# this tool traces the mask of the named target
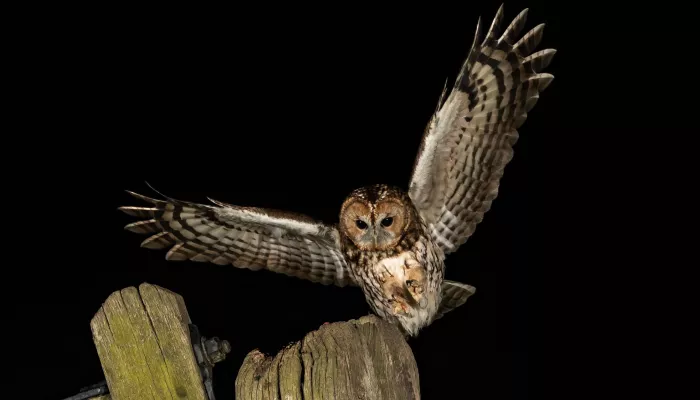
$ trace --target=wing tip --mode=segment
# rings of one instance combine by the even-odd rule
[[[158,204],[159,200],[134,192],[129,190],[125,190],[125,192],[134,197],[140,200],[153,204]]]
[[[458,289],[452,292],[454,297],[461,300],[465,300],[472,296],[476,293],[476,287],[471,285],[455,281],[448,280],[444,280],[442,285],[447,285],[446,290],[453,289]]]
[[[504,3],[501,3],[492,22],[484,40],[482,43],[482,46],[487,45],[496,36],[502,22],[504,11]]]
[[[514,21],[523,20],[523,24],[525,19],[526,21],[529,11],[529,7],[525,7],[514,19]]]
[[[176,203],[180,203],[180,201],[169,196],[165,195],[159,191],[154,188],[149,182],[145,181],[144,181],[147,186],[153,191],[159,195],[163,198],[171,202]]]
[[[528,18],[529,8],[525,8],[514,18],[498,40],[498,42],[506,41],[507,44],[510,45],[514,42],[524,27],[526,23]]]
[[[470,296],[474,295],[476,292],[476,287],[472,285],[464,284],[464,288],[469,292],[470,292]]]
[[[161,232],[150,236],[141,242],[140,247],[142,248],[146,248],[150,249],[159,250],[166,248],[173,245],[172,241],[167,237],[169,233],[165,232]]]
[[[146,207],[128,206],[121,206],[117,207],[117,211],[120,211],[130,216],[140,218],[145,218],[152,217],[153,213],[157,211],[157,208]]]
[[[537,91],[540,93],[547,89],[554,79],[556,77],[550,73],[539,73],[529,78],[528,80],[537,81]]]
[[[206,197],[208,201],[220,207],[228,208],[230,207],[234,207],[230,204],[228,204],[214,199],[210,197]]]
[[[503,2],[502,2],[499,7],[496,14],[498,17],[498,15],[503,13],[504,9],[504,7],[505,3]]]

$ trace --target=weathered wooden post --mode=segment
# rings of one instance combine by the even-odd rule
[[[131,287],[112,293],[95,315],[90,324],[106,382],[68,399],[73,400],[182,399],[215,400],[212,383],[212,369],[215,363],[222,361],[230,350],[229,342],[203,338],[191,321],[182,296],[161,287],[144,283],[137,288]],[[402,333],[394,326],[370,314],[356,320],[325,324],[315,331],[308,333],[303,339],[284,348],[275,357],[267,357],[255,349],[246,356],[235,380],[236,400],[259,399],[358,399],[395,400],[420,399],[419,376],[415,359]],[[445,312],[467,300],[446,291]]]
[[[261,399],[305,400],[316,399],[394,399],[399,400],[420,399],[419,378],[417,366],[411,350],[403,336],[396,327],[370,314],[360,319],[323,325],[316,331],[309,333],[300,341],[288,346],[273,357],[267,357],[257,350],[251,351],[246,357],[240,369],[235,383],[237,400]]]
[[[90,322],[93,338],[101,363],[109,390],[109,397],[97,397],[101,399],[121,400],[132,399],[181,399],[214,400],[212,385],[212,368],[215,363],[224,359],[230,348],[228,343],[217,338],[207,339],[201,337],[196,326],[192,324],[183,299],[180,295],[158,286],[142,283],[138,289],[131,287],[112,293]]]

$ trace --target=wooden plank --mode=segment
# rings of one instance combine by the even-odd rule
[[[300,353],[301,344],[299,342],[286,347],[282,352],[282,357],[279,369],[279,374],[280,392],[285,394],[284,395],[285,400],[302,400],[303,398],[299,383],[303,367],[301,362]]]
[[[143,284],[138,289],[131,287],[112,293],[100,308],[91,322],[93,337],[109,389],[111,400],[144,399],[171,400],[187,399],[206,400],[205,392],[190,340],[188,324],[190,321],[182,297],[174,293],[153,285]]]
[[[93,339],[96,345],[107,383],[114,398],[119,400],[119,395],[123,395],[123,399],[131,398],[154,399],[150,384],[144,377],[148,372],[143,355],[139,352],[135,342],[133,332],[120,292],[118,291],[110,295],[91,322],[91,327],[93,334]]]
[[[180,399],[207,400],[198,366],[196,362],[190,339],[188,324],[191,322],[182,297],[175,293],[160,287],[144,283],[139,286],[139,291],[154,330],[157,336],[161,351],[164,357],[166,367],[175,391],[175,398]]]
[[[243,362],[236,379],[236,399],[242,400],[257,399],[320,399],[333,398],[338,400],[359,398],[383,400],[392,399],[401,400],[420,399],[419,377],[416,363],[410,348],[397,328],[374,316],[368,316],[355,320],[325,325],[306,335],[303,340],[285,348],[274,357],[267,357],[257,350],[250,352]]]
[[[148,366],[149,375],[155,399],[171,400],[176,399],[174,386],[169,378],[168,373],[164,358],[157,338],[143,304],[141,298],[137,289],[132,286],[121,291],[130,319],[136,342],[139,346],[143,354]]]

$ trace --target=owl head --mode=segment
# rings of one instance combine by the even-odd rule
[[[399,188],[383,185],[374,185],[355,190],[348,196],[341,207],[340,218],[340,230],[342,234],[352,241],[357,248],[363,251],[384,251],[395,247],[401,240],[411,225],[415,223],[416,215],[413,204],[407,194]]]

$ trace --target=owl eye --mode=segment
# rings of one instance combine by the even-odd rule
[[[387,227],[391,226],[393,222],[393,218],[391,217],[386,217],[388,218],[384,218],[381,222],[381,225],[385,227]]]
[[[356,221],[356,225],[359,229],[364,230],[367,228],[367,224],[363,221],[359,219],[357,220]]]

